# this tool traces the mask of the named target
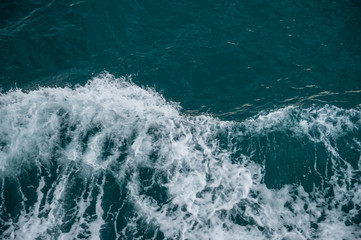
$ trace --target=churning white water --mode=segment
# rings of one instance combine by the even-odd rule
[[[34,91],[24,92],[18,89],[0,95],[0,235],[6,239],[164,239],[357,239],[361,238],[361,112],[360,108],[347,110],[331,106],[302,108],[291,106],[269,112],[263,112],[242,122],[223,121],[209,116],[188,116],[182,113],[178,104],[167,101],[152,89],[138,87],[128,79],[118,78],[106,73],[91,80],[85,85],[72,88],[40,88]]]

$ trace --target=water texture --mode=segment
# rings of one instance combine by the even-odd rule
[[[259,1],[77,1],[0,1],[0,168],[0,237],[4,239],[361,239],[361,1]]]

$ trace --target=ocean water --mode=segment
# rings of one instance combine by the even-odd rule
[[[2,0],[0,7],[0,239],[279,239],[290,240],[313,239],[361,239],[361,2],[357,0],[335,1],[302,1],[298,0],[248,1],[12,1]]]

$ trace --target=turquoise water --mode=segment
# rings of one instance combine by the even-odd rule
[[[0,236],[5,239],[361,239],[361,1],[251,1],[155,1],[0,1],[0,8],[0,202]]]

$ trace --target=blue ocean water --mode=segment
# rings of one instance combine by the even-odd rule
[[[361,2],[357,0],[334,1],[159,1],[10,1],[0,1],[0,237],[4,239],[361,239]]]

